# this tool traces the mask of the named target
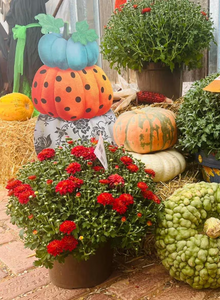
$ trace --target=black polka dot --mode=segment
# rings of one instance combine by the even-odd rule
[[[44,105],[45,104],[47,103],[46,99],[42,98],[41,101]]]
[[[100,109],[102,109],[104,105],[100,105],[99,108]]]
[[[61,101],[61,97],[57,96],[55,99],[56,102],[60,102]]]
[[[70,107],[65,107],[64,110],[66,111],[70,111]]]
[[[52,112],[48,112],[49,115],[54,116],[54,114]]]
[[[34,86],[36,89],[37,85],[37,81],[34,82]]]
[[[40,71],[40,74],[44,74],[48,71],[44,69]]]
[[[37,104],[38,104],[38,101],[35,97],[34,99],[34,103]]]
[[[92,111],[91,110],[93,109],[90,108],[86,109],[87,114],[88,113]]]
[[[72,116],[71,119],[76,119],[77,117],[76,116]]]
[[[49,82],[45,82],[44,85],[45,88],[47,88],[49,84],[47,83]]]
[[[66,92],[70,93],[72,90],[72,88],[71,87],[67,87],[66,90]]]
[[[76,97],[75,100],[78,104],[79,103],[81,102],[81,97]]]
[[[92,70],[96,73],[97,73],[99,72],[95,69]]]
[[[84,69],[81,71],[85,74],[87,74],[86,70]]]
[[[86,90],[90,90],[90,85],[88,84],[86,84],[85,87]]]
[[[107,79],[105,75],[102,75],[103,79],[106,80]]]
[[[104,87],[101,88],[101,93],[104,93]]]
[[[62,79],[62,77],[61,76],[57,76],[56,79],[56,81],[60,82]]]
[[[74,72],[71,72],[71,77],[73,78],[77,77],[76,76]]]
[[[108,98],[110,101],[112,99],[112,95],[110,94]]]

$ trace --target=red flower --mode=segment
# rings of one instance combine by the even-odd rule
[[[37,196],[35,195],[33,190],[26,190],[26,191],[19,193],[20,194],[16,197],[18,197],[18,201],[22,204],[27,204],[30,200],[29,196],[30,198],[30,196],[35,197]]]
[[[35,180],[36,178],[36,176],[34,175],[32,175],[27,178],[30,180]]]
[[[149,7],[142,9],[141,13],[144,14],[147,12],[150,12],[151,10],[151,8]]]
[[[94,166],[92,169],[97,172],[101,171],[104,172],[104,168],[101,166]]]
[[[114,175],[110,175],[107,179],[109,180],[109,187],[112,188],[117,187],[119,185],[123,187],[125,182],[123,178],[122,176],[121,178],[121,176],[117,174],[112,174]]]
[[[132,8],[137,9],[138,5],[137,6],[136,4],[132,6],[134,7]]]
[[[54,240],[50,242],[47,246],[47,252],[51,255],[56,256],[62,253],[63,251],[63,244],[62,240]]]
[[[128,206],[129,205],[134,203],[133,198],[133,196],[129,194],[124,193],[126,194],[121,194],[118,199],[122,200],[124,203],[124,204]]]
[[[72,154],[77,157],[82,157],[86,160],[89,160],[94,161],[96,159],[96,155],[94,153],[94,149],[95,151],[94,147],[75,146],[71,151],[71,155]]]
[[[98,142],[98,140],[93,137],[90,139],[90,142],[93,144],[97,144]],[[106,25],[103,27],[106,28]]]
[[[12,179],[10,180],[9,180],[6,186],[6,189],[13,190],[17,187],[23,183],[19,180],[16,180]]]
[[[205,16],[208,15],[203,11],[201,11],[201,14]]]
[[[139,218],[143,216],[142,215],[141,213],[137,213],[137,217]]]
[[[28,216],[28,220],[29,218],[30,220],[34,218],[33,214],[32,214]]]
[[[33,230],[33,232],[31,232],[35,235],[39,232],[37,230]]]
[[[144,172],[150,175],[154,178],[155,176],[155,171],[151,169],[145,169]]]
[[[75,187],[76,188],[80,188],[84,182],[84,181],[76,177],[70,176],[69,179],[70,180],[74,183]]]
[[[146,226],[152,226],[152,223],[149,219],[146,224],[148,225]]]
[[[70,235],[71,236],[64,236],[62,240],[61,239],[62,245],[63,250],[68,251],[72,251],[77,247],[78,243],[78,242],[74,237]]]
[[[59,228],[60,232],[64,233],[69,235],[75,228],[76,230],[76,225],[73,221],[67,220],[65,221],[61,224]]]
[[[56,161],[53,162],[54,166],[55,165],[59,163]]]
[[[133,173],[137,172],[139,170],[138,166],[134,164],[131,164],[127,166],[127,169]]]
[[[120,158],[121,162],[125,164],[125,165],[129,165],[129,164],[133,163],[133,162],[132,158],[131,158],[127,156],[124,156]]]
[[[64,195],[68,193],[72,193],[75,189],[75,183],[71,180],[67,180],[69,179],[61,181],[56,185],[55,190],[58,193],[60,193],[60,195]]]
[[[28,191],[32,191],[32,187],[28,184],[22,184],[18,186],[14,189],[14,194],[17,198],[21,193]]]
[[[148,187],[146,183],[142,182],[138,182],[137,185],[137,187],[141,189],[143,191],[147,189],[148,189]]]
[[[116,198],[113,204],[113,210],[117,211],[119,214],[123,214],[127,211],[128,207],[127,206],[122,199],[118,198]]]
[[[119,169],[119,166],[117,165],[116,164],[115,169]]]
[[[93,163],[90,161],[88,161],[87,164],[88,166],[92,166]]]
[[[105,179],[101,179],[100,181],[99,179],[99,183],[104,184],[109,184],[109,180]]]
[[[97,202],[100,204],[105,205],[103,206],[108,205],[112,205],[114,201],[114,199],[112,195],[113,194],[107,193],[102,193],[98,196],[97,197]]]
[[[76,197],[81,197],[81,193],[79,192],[77,192],[76,195]]]
[[[121,222],[125,222],[126,221],[126,217],[122,217],[121,220]]]
[[[115,152],[117,151],[118,147],[117,146],[109,145],[108,150],[109,148],[109,151],[114,153]]]
[[[55,156],[55,150],[50,148],[45,148],[47,149],[44,149],[39,153],[37,157],[39,157],[37,158],[41,161],[52,158]]]
[[[73,141],[71,140],[66,142],[69,144],[73,144]]]
[[[81,170],[81,165],[79,163],[75,162],[72,163],[71,162],[65,170],[67,171],[67,173],[75,174],[76,172],[80,172]]]
[[[161,201],[160,200],[153,192],[149,190],[144,190],[146,191],[142,191],[142,195],[144,196],[145,200],[146,198],[153,201],[158,204],[160,204]]]
[[[49,178],[46,182],[47,185],[51,185],[53,182],[54,181],[50,179]]]

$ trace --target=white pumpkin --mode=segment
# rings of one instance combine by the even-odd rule
[[[186,162],[184,156],[180,153],[174,149],[170,149],[170,150],[161,151],[149,154],[140,154],[132,152],[129,152],[133,157],[140,160],[144,163],[145,163],[145,168],[154,170],[156,175],[155,176],[154,180],[155,182],[164,181],[164,182],[172,179],[176,176],[184,171],[186,166]]]

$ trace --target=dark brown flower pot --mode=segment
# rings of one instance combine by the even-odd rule
[[[182,96],[182,68],[175,68],[173,72],[171,72],[170,68],[166,66],[163,66],[159,63],[149,63],[147,67],[140,72],[138,71],[136,72],[137,82],[138,88],[142,91],[146,91],[160,93],[169,98],[175,100]]]
[[[64,263],[60,263],[56,260],[52,269],[49,269],[49,275],[52,283],[57,286],[63,288],[67,289],[80,288],[88,288],[93,287],[103,282],[111,275],[112,269],[113,250],[110,248],[109,244],[107,244],[97,250],[95,255],[91,256],[88,261],[80,261],[76,259],[71,255],[66,258]]]

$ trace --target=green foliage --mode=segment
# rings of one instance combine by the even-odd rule
[[[128,67],[128,68],[141,71],[150,62],[159,62],[169,66],[172,71],[175,66],[187,65],[191,69],[196,68],[201,66],[202,51],[208,48],[211,41],[214,40],[213,31],[214,29],[212,20],[208,18],[202,10],[200,6],[188,0],[170,0],[166,1],[162,0],[143,0],[139,1],[131,0],[123,7],[121,11],[117,10],[111,17],[106,27],[102,41],[101,50],[104,58],[110,62],[110,66],[117,70]],[[151,12],[142,13],[143,8],[151,8]],[[133,7],[137,4],[137,8]]]
[[[45,14],[37,14],[39,15],[35,16],[35,19],[39,21],[39,23],[42,27],[41,31],[42,33],[43,34],[47,34],[51,32],[56,33],[60,33],[60,28],[64,26],[64,24],[63,20],[59,18],[57,19],[56,20],[53,16]]]
[[[63,261],[68,254],[68,250],[57,256],[50,255],[47,251],[47,245],[54,240],[61,240],[64,234],[58,229],[62,223],[67,220],[71,220],[75,222],[77,228],[71,233],[78,241],[77,248],[73,250],[72,254],[77,258],[85,260],[90,257],[103,242],[110,241],[113,246],[138,251],[146,234],[154,231],[155,226],[157,219],[157,214],[163,206],[147,198],[144,198],[141,191],[137,186],[137,182],[145,182],[151,191],[155,193],[155,185],[150,175],[146,175],[143,163],[134,159],[132,160],[139,168],[137,172],[133,173],[128,170],[126,166],[120,159],[123,156],[130,156],[121,148],[110,148],[110,143],[104,142],[108,164],[108,170],[94,171],[93,166],[102,166],[97,158],[92,163],[82,157],[76,157],[71,153],[71,149],[78,145],[82,145],[80,141],[73,142],[67,137],[67,143],[63,143],[63,147],[58,147],[54,157],[41,161],[38,160],[27,164],[20,169],[17,178],[24,183],[30,185],[36,196],[30,196],[29,201],[25,204],[21,204],[16,196],[12,193],[7,206],[7,212],[11,217],[11,222],[21,228],[20,236],[24,241],[26,247],[32,249],[36,249],[36,256],[38,259],[35,264],[51,268],[54,260]],[[131,194],[135,202],[130,205],[125,213],[121,214],[110,205],[105,205],[97,203],[97,196],[105,192],[110,193],[115,199],[124,193]],[[71,174],[67,173],[66,168],[73,162],[78,162],[81,166],[81,170],[72,176],[83,180],[83,184],[72,192],[62,195],[54,190],[58,183],[69,178]],[[124,186],[119,185],[113,188],[99,182],[100,179],[106,179],[113,174],[117,174],[123,177],[125,182]],[[84,146],[95,146],[91,143],[83,143]],[[52,183],[48,184],[48,180],[52,180]]]
[[[190,153],[198,153],[198,151],[203,150],[208,154],[212,152],[216,153],[216,158],[220,160],[220,94],[203,91],[204,86],[205,87],[217,77],[220,73],[216,73],[209,76],[194,83],[191,88],[188,92],[184,97],[184,101],[179,110],[176,120],[177,124],[180,134],[178,140],[178,147],[183,148],[181,149]]]

